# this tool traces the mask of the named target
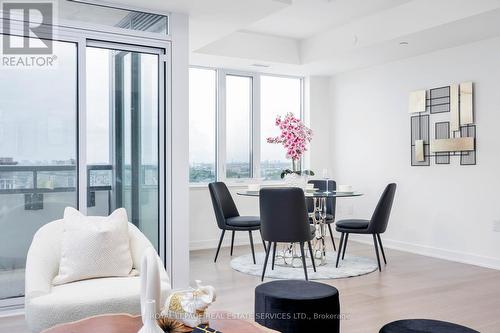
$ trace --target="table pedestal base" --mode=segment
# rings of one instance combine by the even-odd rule
[[[325,237],[327,236],[326,215],[326,198],[320,198],[313,198],[314,210],[310,215],[313,224],[316,229],[314,238],[311,242],[312,244],[314,257],[316,266],[321,266],[326,264],[326,250]],[[285,244],[281,244],[279,248],[277,248],[275,259],[275,265],[285,267],[302,268],[302,258],[299,243],[289,243]],[[306,253],[306,257],[309,258],[309,251],[307,248],[307,243],[304,246],[304,253]],[[312,267],[312,264],[310,260],[306,260],[307,267]]]

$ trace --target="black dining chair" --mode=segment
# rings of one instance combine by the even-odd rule
[[[326,199],[326,217],[325,222],[328,227],[332,242],[334,250],[336,251],[336,246],[335,241],[333,235],[331,224],[335,222],[336,198],[330,197]],[[316,188],[322,192],[327,191],[327,190],[331,192],[336,191],[336,182],[333,180],[310,180],[307,183],[314,184],[314,188]],[[307,203],[308,211],[310,214],[314,212],[314,202],[312,198],[307,198]],[[310,217],[310,221],[312,224],[312,217]],[[328,189],[327,186],[327,181],[328,181]]]
[[[379,271],[381,271],[381,266],[378,248],[379,243],[385,265],[387,263],[380,235],[386,231],[391,211],[397,185],[394,183],[390,183],[386,187],[380,199],[370,220],[354,219],[349,219],[341,220],[336,222],[336,230],[341,233],[339,248],[337,255],[336,266],[337,268],[342,251],[342,261],[344,258],[349,235],[350,234],[372,234],[376,253]]]
[[[260,192],[261,235],[263,239],[267,244],[266,253],[261,280],[263,281],[269,256],[271,251],[271,245],[273,245],[272,266],[273,270],[277,243],[300,243],[300,247],[303,267],[306,281],[308,279],[304,248],[306,242],[308,245],[314,271],[316,272],[316,268],[311,243],[310,241],[315,237],[315,227],[310,225],[308,221],[308,214],[303,190],[299,188],[262,188]]]
[[[240,216],[240,215],[230,193],[224,182],[213,182],[208,185],[215,214],[218,227],[222,230],[215,257],[214,262],[216,262],[220,249],[226,230],[232,231],[231,246],[230,254],[232,257],[233,250],[235,231],[248,231],[253,259],[253,263],[256,264],[252,232],[256,230],[260,230],[260,218],[257,216]]]

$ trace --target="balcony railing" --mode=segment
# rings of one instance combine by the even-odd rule
[[[0,165],[0,195],[11,194],[24,194],[25,210],[34,210],[43,209],[43,195],[52,193],[71,192],[77,192],[77,169],[76,165],[38,165],[34,166],[4,165]],[[88,207],[95,206],[95,192],[107,191],[110,199],[111,192],[114,188],[113,169],[113,165],[89,165],[87,168],[87,183]],[[142,165],[139,173],[140,177],[139,186],[142,190],[152,189],[156,190],[158,185],[158,168],[154,165]],[[130,166],[125,166],[120,184],[120,190],[132,190],[131,181],[132,174]]]
[[[72,165],[20,166],[16,165],[0,165],[0,194],[46,193],[61,192],[69,192],[76,191],[76,174],[77,167]],[[113,189],[113,165],[90,165],[87,167],[88,191],[109,191]],[[142,175],[140,185],[143,188],[151,187],[156,188],[158,184],[157,179],[157,166],[153,165],[142,165],[140,174]],[[130,182],[127,180],[130,176],[130,167],[126,165],[124,175],[123,185],[125,189]]]
[[[76,167],[71,165],[51,166],[21,166],[9,165],[7,166],[0,166],[0,194],[33,194],[57,192],[71,192],[76,190]],[[57,177],[65,177],[66,173],[66,180],[70,177],[74,178],[72,182],[64,184],[64,186],[55,186],[54,182],[50,187],[50,181],[43,181],[43,178],[49,177],[55,173],[57,173]]]

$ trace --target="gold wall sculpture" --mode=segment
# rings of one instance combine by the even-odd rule
[[[473,105],[473,83],[471,82],[460,83],[460,125],[474,124]]]
[[[409,108],[411,128],[411,166],[429,166],[432,158],[435,164],[451,164],[451,156],[459,156],[461,165],[476,165],[476,126],[474,122],[474,86],[472,82],[464,82],[459,84],[455,84],[427,90],[417,90],[409,93]]]
[[[442,152],[451,152],[474,151],[474,138],[470,137],[462,137],[464,138],[441,139],[431,140],[430,149],[431,153]]]
[[[424,144],[424,140],[416,140],[415,143],[415,159],[419,162],[423,162],[425,161]]]
[[[418,91],[414,91],[410,93],[409,106],[409,113],[414,113],[425,112],[426,104],[426,91],[424,90],[420,90]]]
[[[459,85],[457,84],[454,84],[450,85],[450,123],[451,131],[458,131],[460,127],[460,115],[459,110],[460,106],[459,102],[460,100],[460,96]]]

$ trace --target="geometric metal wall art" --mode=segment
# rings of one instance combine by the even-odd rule
[[[411,136],[411,166],[429,166],[432,158],[437,165],[451,163],[452,157],[456,156],[460,157],[460,165],[476,165],[476,127],[474,123],[474,94],[472,81],[458,84],[452,84],[448,86],[411,92],[409,98],[409,105]]]

